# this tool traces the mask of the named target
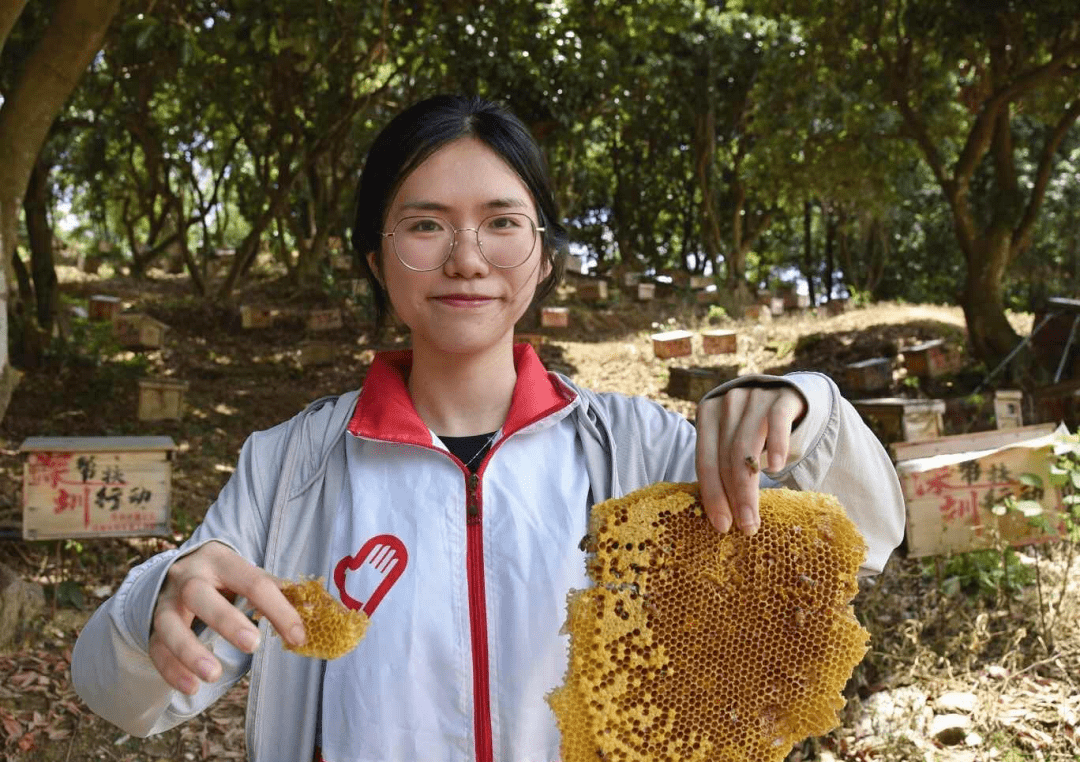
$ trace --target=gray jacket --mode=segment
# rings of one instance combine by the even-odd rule
[[[223,676],[191,697],[169,688],[148,657],[148,643],[155,601],[171,562],[210,541],[222,541],[273,575],[284,579],[324,575],[329,562],[324,551],[346,475],[344,448],[346,429],[359,392],[320,399],[289,421],[250,436],[242,448],[237,469],[188,541],[180,548],[157,555],[131,571],[117,592],[96,611],[79,636],[73,655],[72,678],[77,692],[92,710],[135,737],[160,733],[203,711],[250,670],[251,677],[246,722],[248,757],[257,761],[310,759],[314,747],[323,663],[312,659],[284,658],[279,644],[270,642],[267,620],[260,623],[264,643],[254,655],[245,654],[211,632],[202,636],[223,666]],[[816,373],[795,373],[783,379],[800,390],[808,403],[808,414],[793,434],[790,462],[781,472],[762,477],[764,484],[837,494],[868,542],[869,550],[864,571],[878,572],[904,534],[904,504],[895,472],[887,454],[831,380]],[[592,392],[561,378],[577,395],[572,414],[585,455],[593,503],[619,496],[657,481],[695,481],[695,429],[687,420],[644,398]],[[733,385],[777,377],[743,377],[710,393],[721,394]]]

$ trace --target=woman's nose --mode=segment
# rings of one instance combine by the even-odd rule
[[[448,270],[448,274],[454,274],[462,276],[473,276],[486,273],[489,267],[481,248],[477,231],[470,228],[455,229],[455,239],[451,254],[444,266]]]

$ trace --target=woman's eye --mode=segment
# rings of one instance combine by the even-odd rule
[[[522,221],[514,216],[509,215],[507,216],[501,216],[490,218],[486,227],[497,230],[502,230],[518,228],[523,226]]]
[[[443,225],[438,220],[425,218],[419,218],[412,221],[407,228],[408,232],[413,233],[439,232],[443,229]]]

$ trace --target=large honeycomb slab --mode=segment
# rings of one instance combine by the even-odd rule
[[[857,572],[866,554],[866,544],[834,496],[781,489],[760,492],[761,527],[752,538],[734,531],[719,535],[704,517],[696,484],[661,483],[593,507],[587,541],[589,575],[595,586],[570,594],[566,627],[571,636],[569,663],[563,685],[547,696],[561,729],[563,762],[706,762],[781,762],[798,741],[836,728],[844,684],[866,652],[869,634],[856,620],[850,603],[857,591]]]
[[[369,616],[361,611],[350,610],[326,591],[324,578],[285,583],[282,587],[282,592],[299,614],[308,638],[303,646],[293,646],[283,640],[284,648],[302,656],[329,660],[337,658],[353,650],[364,636],[369,622]]]

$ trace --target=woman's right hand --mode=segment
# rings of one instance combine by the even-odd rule
[[[221,676],[221,665],[191,628],[196,618],[244,652],[253,653],[259,644],[259,632],[246,615],[230,602],[242,595],[252,607],[269,619],[274,628],[292,645],[302,645],[306,638],[300,616],[284,596],[274,578],[222,543],[209,542],[172,564],[161,588],[153,617],[153,624],[149,645],[149,654],[155,667],[170,686],[189,695],[197,692],[200,680],[211,683]]]

